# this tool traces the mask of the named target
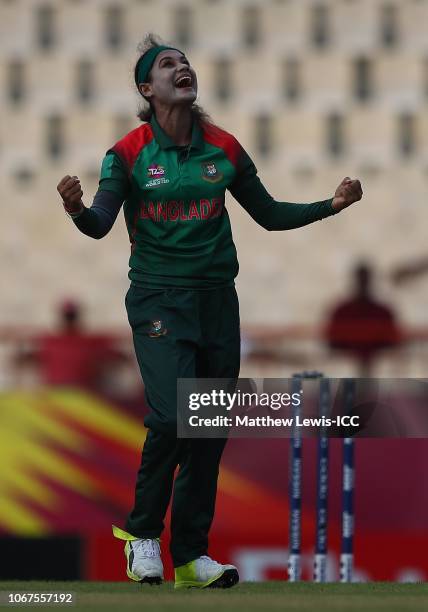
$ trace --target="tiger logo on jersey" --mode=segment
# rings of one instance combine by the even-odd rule
[[[149,337],[155,338],[160,337],[167,334],[167,330],[162,320],[154,320],[152,321],[151,322],[151,327],[149,331]]]
[[[214,162],[206,162],[201,164],[202,172],[202,178],[209,182],[215,183],[221,181],[223,178],[223,173],[219,172]]]

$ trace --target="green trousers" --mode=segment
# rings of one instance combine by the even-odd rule
[[[134,507],[128,517],[125,529],[134,536],[141,538],[158,538],[164,527],[164,517],[172,495],[171,534],[171,553],[175,568],[208,553],[208,534],[214,514],[219,466],[226,439],[177,439],[177,378],[235,378],[239,377],[240,357],[239,307],[235,287],[208,290],[166,289],[147,289],[131,285],[126,297],[126,305],[129,321],[132,328],[136,355],[144,383],[149,412],[144,421],[148,432],[137,477]],[[174,482],[174,474],[178,465],[179,469]]]

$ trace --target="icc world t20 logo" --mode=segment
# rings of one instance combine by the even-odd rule
[[[147,188],[155,188],[170,182],[168,178],[165,177],[166,172],[164,166],[159,164],[153,163],[147,168],[147,172],[149,179],[145,186]]]
[[[165,170],[163,166],[153,163],[155,164],[152,164],[147,168],[149,177],[159,177],[164,176],[165,172]]]
[[[202,178],[206,181],[214,183],[221,181],[223,177],[223,173],[219,172],[214,162],[206,162],[201,164],[202,172]]]

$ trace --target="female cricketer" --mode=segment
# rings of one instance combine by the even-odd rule
[[[131,281],[125,302],[138,362],[144,383],[149,412],[144,421],[148,430],[137,477],[134,508],[129,515],[124,530],[113,527],[114,536],[125,540],[128,578],[139,582],[160,583],[164,577],[159,541],[168,504],[172,495],[171,534],[170,549],[175,570],[175,588],[231,587],[239,581],[237,568],[219,563],[208,556],[208,533],[213,519],[220,459],[225,445],[225,439],[177,439],[176,378],[238,378],[240,363],[240,334],[238,301],[234,283],[239,268],[225,200],[226,188],[260,226],[268,230],[286,230],[301,227],[335,214],[363,197],[360,182],[346,177],[331,198],[308,205],[275,201],[261,183],[253,162],[234,136],[216,126],[195,102],[197,95],[197,77],[184,52],[160,43],[156,37],[148,35],[135,68],[135,83],[147,105],[138,115],[144,123],[129,133],[108,150],[102,164],[99,188],[90,208],[84,207],[79,177],[66,175],[57,186],[66,210],[79,230],[89,236],[100,239],[110,230],[122,205],[131,244],[129,277]],[[176,466],[180,468],[174,480]]]

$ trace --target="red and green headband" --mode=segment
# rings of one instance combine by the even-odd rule
[[[148,75],[153,65],[156,58],[162,51],[169,50],[181,51],[175,48],[168,46],[164,45],[160,45],[151,48],[142,55],[139,59],[136,65],[134,77],[137,88],[141,83],[145,83],[148,79]]]

